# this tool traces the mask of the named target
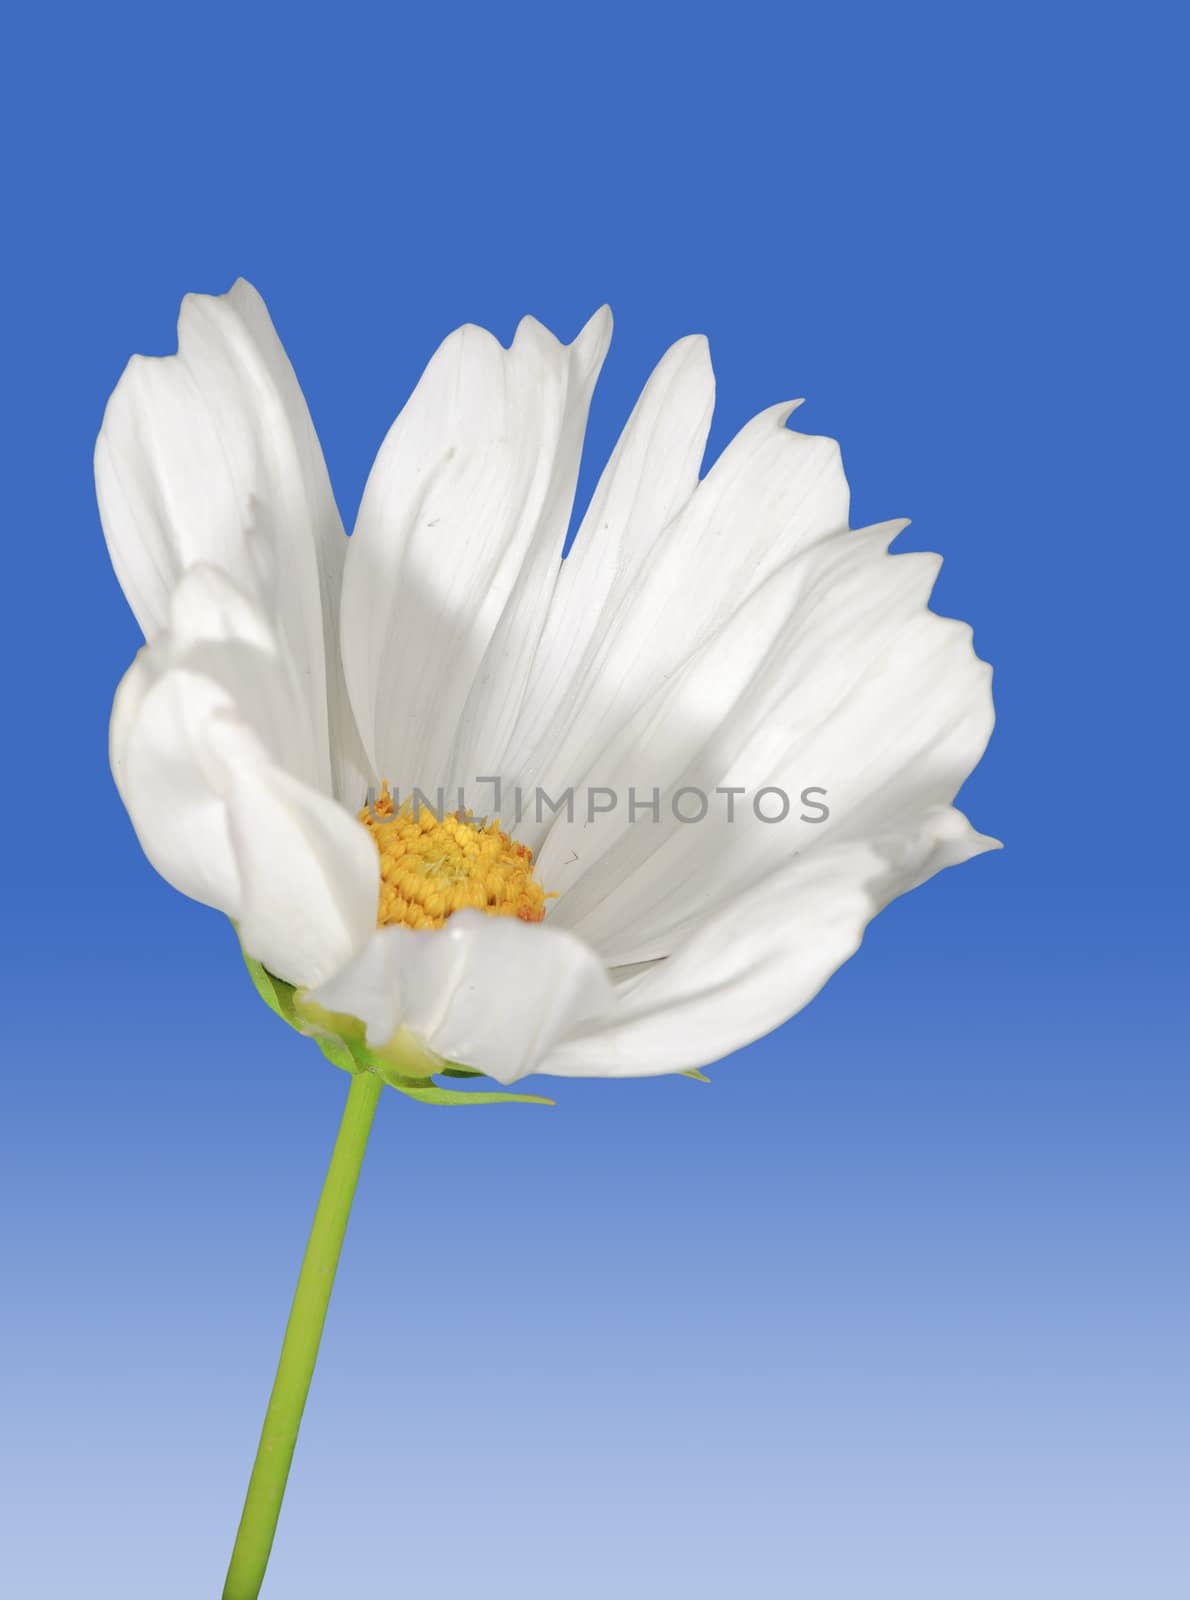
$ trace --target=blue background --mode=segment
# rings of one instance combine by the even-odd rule
[[[265,1594],[269,1600],[646,1597],[650,1600],[1181,1600],[1190,1566],[1185,1012],[1172,980],[1183,963],[1184,713],[1172,687],[1185,655],[1185,360],[1172,10],[1083,6],[664,8],[291,11],[285,8],[29,10],[10,32],[2,110],[8,175],[5,328],[6,697],[3,1450],[1,1581],[20,1597],[203,1600],[218,1594],[301,1248],[344,1093],[344,1079],[257,1003],[226,922],[173,894],[144,863],[106,773],[111,691],[140,641],[106,563],[89,460],[104,401],[131,351],[172,351],[178,299],[249,275],[265,295],[304,385],[349,524],[375,448],[439,338],[466,319],[508,336],[527,310],[568,338],[605,298],[619,330],[593,410],[584,494],[651,365],[675,336],[706,331],[720,378],[712,451],[761,406],[804,393],[800,425],[842,439],[857,524],[911,513],[906,545],[945,552],[936,609],[968,618],[996,671],[1001,728],[963,798],[974,821],[1008,845],[896,904],[808,1011],[713,1072],[714,1082],[560,1083],[557,1110],[431,1111],[390,1094],[381,1105]]]

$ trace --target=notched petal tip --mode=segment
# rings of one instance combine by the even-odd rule
[[[774,430],[781,430],[785,429],[790,417],[807,402],[802,397],[777,403],[767,408],[759,414],[759,418],[770,422]]]
[[[255,308],[265,309],[265,302],[261,293],[249,279],[241,275],[236,278],[226,293],[226,298],[237,301],[246,302]]]
[[[574,342],[582,339],[587,335],[597,333],[604,336],[609,340],[614,329],[614,317],[610,304],[605,302],[590,316]]]
[[[598,366],[606,355],[613,332],[613,316],[609,305],[605,304],[588,318],[572,341],[567,345],[546,325],[531,315],[523,316],[517,326],[510,350],[524,344],[536,344],[546,353],[556,354],[562,350],[585,356],[590,367]]]

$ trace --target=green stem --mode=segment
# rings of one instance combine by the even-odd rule
[[[256,1600],[265,1575],[355,1190],[383,1079],[363,1071],[353,1077],[335,1146],[305,1253],[225,1585],[222,1600]]]

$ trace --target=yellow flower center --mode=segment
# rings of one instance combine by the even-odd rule
[[[395,810],[387,782],[376,801],[359,812],[359,819],[372,835],[380,857],[381,881],[378,914],[378,926],[401,924],[413,928],[438,928],[456,911],[472,907],[492,915],[515,916],[524,921],[539,922],[544,919],[546,893],[532,876],[532,850],[514,841],[493,821],[481,826],[468,813],[458,812],[437,819],[429,809],[421,806],[416,815],[408,800]]]

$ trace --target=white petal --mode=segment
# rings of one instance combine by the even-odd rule
[[[591,768],[602,751],[655,688],[672,676],[762,582],[794,554],[847,527],[848,491],[835,441],[796,433],[784,426],[793,407],[784,404],[756,417],[734,439],[683,508],[653,542],[643,563],[613,583],[582,661],[571,665],[570,681],[559,685],[552,718],[532,749],[518,744],[520,768],[513,775],[525,784],[542,785],[552,796]],[[536,849],[541,836],[528,832],[524,840]]]
[[[239,933],[245,949],[281,979],[303,987],[321,983],[350,961],[375,931],[379,884],[377,851],[368,833],[339,803],[295,779],[273,764],[244,762],[229,771],[225,788],[229,834],[240,879]]]
[[[695,491],[713,409],[714,381],[706,339],[693,335],[673,345],[651,375],[606,466],[559,575],[515,730],[515,739],[503,751],[494,739],[485,754],[495,772],[520,773],[534,749],[547,737],[562,697],[581,671],[591,649],[602,640],[621,596],[630,592],[654,542]]]
[[[821,541],[776,573],[626,726],[584,780],[620,794],[620,807],[589,824],[583,815],[556,823],[538,860],[538,878],[561,897],[551,919],[578,932],[615,965],[664,955],[682,929],[796,852],[814,850],[841,836],[868,836],[890,830],[903,814],[951,801],[983,752],[993,722],[989,670],[972,652],[970,630],[926,609],[938,558],[917,554],[889,558],[884,551],[899,523]],[[647,794],[655,784],[662,792],[661,821],[630,824],[624,797],[631,786]],[[683,787],[710,797],[708,817],[692,825],[676,822],[669,799]],[[790,796],[791,817],[774,825],[756,817],[751,798],[768,786]],[[827,822],[801,823],[800,793],[821,788],[831,813]],[[730,822],[726,802],[715,790],[746,789]]]
[[[179,891],[237,917],[239,905],[239,883],[220,795],[222,766],[214,751],[220,736],[245,742],[253,759],[287,759],[295,772],[305,774],[313,763],[308,727],[282,653],[261,610],[216,568],[199,564],[183,574],[171,597],[168,626],[141,650],[117,691],[108,738],[114,779],[149,861]]]
[[[867,922],[885,903],[945,867],[997,846],[975,832],[959,813],[945,806],[920,815],[895,834],[818,849],[773,873],[768,880],[723,906],[667,958],[649,965],[617,986],[613,1015],[554,1048],[540,1070],[566,1076],[644,1076],[705,1066],[772,1030],[807,1004],[836,969],[858,948]]]
[[[187,296],[179,316],[177,356],[132,359],[108,403],[95,454],[96,487],[103,525],[116,574],[149,641],[168,624],[170,595],[184,572],[198,562],[215,566],[264,606],[300,680],[325,787],[331,786],[328,693],[342,763],[351,766],[357,747],[337,663],[337,612],[346,541],[315,432],[291,367],[258,293],[242,279],[223,297]]]
[[[189,569],[174,591],[169,627],[141,651],[117,693],[110,734],[111,770],[143,848],[154,867],[180,891],[237,919],[246,948],[287,981],[309,984],[331,973],[365,943],[374,926],[379,885],[378,859],[372,841],[351,814],[312,784],[309,728],[296,708],[300,697],[264,614],[217,569],[200,566]]]
[[[559,563],[574,490],[589,398],[610,337],[610,313],[594,317],[571,347],[563,347],[540,325],[526,318],[508,351],[482,329],[466,326],[444,341],[384,442],[368,482],[349,550],[343,595],[342,650],[357,724],[376,771],[407,790],[448,783],[452,747],[467,731],[504,717],[518,703]]]
[[[469,1066],[507,1084],[535,1070],[544,1056],[584,1022],[605,1012],[612,1000],[610,983],[599,960],[578,938],[546,927],[462,910],[436,931],[389,927],[377,930],[358,959],[311,995],[328,1010],[346,1013],[364,1021],[371,1046],[382,1047],[399,1028],[407,1028],[439,1059]]]
[[[234,703],[224,689],[209,679],[177,669],[158,675],[148,646],[139,655],[117,689],[109,737],[111,767],[116,785],[146,857],[154,868],[180,892],[237,918],[241,889],[227,829],[226,813],[207,751],[209,730],[218,717],[234,718]]]
[[[224,686],[235,704],[237,716],[251,728],[275,761],[292,774],[315,787],[321,787],[326,755],[314,738],[307,713],[304,683],[264,611],[217,568],[198,564],[187,570],[171,595],[168,629],[159,633],[148,650],[161,666],[181,666]]]

